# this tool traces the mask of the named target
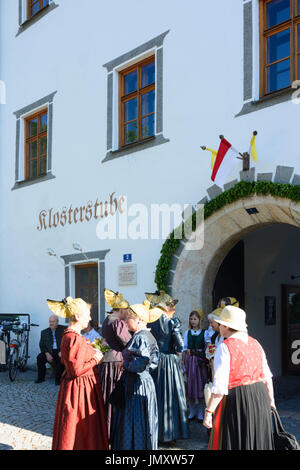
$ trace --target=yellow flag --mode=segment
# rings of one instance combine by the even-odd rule
[[[206,150],[211,152],[212,153],[211,162],[211,168],[213,169],[215,163],[216,157],[218,152],[209,148],[206,148]]]
[[[250,143],[250,150],[249,152],[252,157],[255,163],[256,161],[257,163],[257,151],[256,147],[255,138],[256,137],[254,134],[253,136]]]

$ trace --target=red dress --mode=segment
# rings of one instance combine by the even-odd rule
[[[61,360],[65,366],[65,371],[62,378],[57,400],[56,410],[54,424],[52,450],[108,450],[109,446],[108,441],[106,419],[106,413],[100,386],[98,379],[98,373],[93,370],[97,363],[94,357],[95,353],[94,349],[83,336],[68,328],[64,332],[61,347]]]

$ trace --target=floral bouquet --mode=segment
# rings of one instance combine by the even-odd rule
[[[214,355],[216,350],[216,346],[213,344],[209,344],[207,347],[206,352],[206,356],[209,361],[214,358]]]
[[[208,347],[208,352],[212,355],[210,356],[214,356],[216,350],[216,346],[213,344],[209,344]]]
[[[91,344],[93,347],[103,353],[103,354],[108,351],[112,349],[110,347],[103,338],[96,338]]]

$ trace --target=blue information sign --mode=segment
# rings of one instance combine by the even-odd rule
[[[124,254],[123,256],[123,260],[124,264],[126,262],[132,262],[132,254]]]

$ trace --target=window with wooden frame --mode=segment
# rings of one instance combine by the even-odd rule
[[[48,131],[48,109],[44,109],[36,113],[25,119],[25,179],[31,179],[46,174],[47,170],[47,153]]]
[[[27,0],[27,19],[29,19],[45,7],[49,5],[49,0]]]
[[[119,72],[119,148],[143,141],[155,135],[155,57],[153,56]]]
[[[292,83],[300,78],[300,0],[260,0],[260,95],[263,96],[291,87]]]

